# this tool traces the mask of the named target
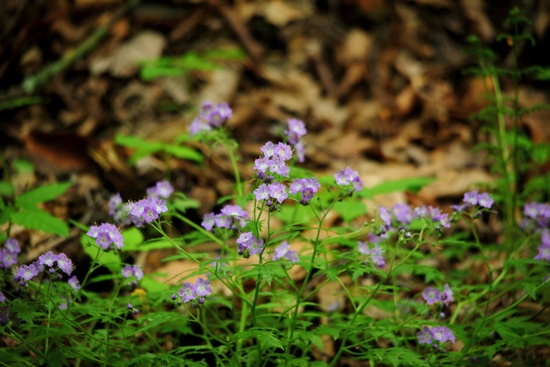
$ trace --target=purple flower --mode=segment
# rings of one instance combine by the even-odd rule
[[[130,210],[130,206],[122,202],[122,199],[119,193],[118,193],[110,197],[108,205],[109,207],[109,214],[118,225],[124,226],[130,224],[130,218],[127,216]]]
[[[303,163],[305,160],[305,148],[303,143],[301,142],[297,143],[299,144],[294,145],[295,150],[298,161],[298,162]]]
[[[143,275],[143,272],[141,268],[137,265],[126,265],[121,271],[122,276],[127,279],[132,278],[132,284],[137,284],[137,281],[142,279]]]
[[[392,227],[392,221],[391,214],[387,208],[383,207],[379,207],[378,209],[379,213],[379,216],[382,221],[384,225],[384,231],[389,231]]]
[[[166,201],[157,197],[148,197],[132,204],[130,212],[130,219],[137,227],[141,227],[145,223],[149,224],[154,220],[158,219],[160,215],[168,210],[166,205]]]
[[[494,201],[488,193],[479,193],[474,190],[464,194],[463,201],[465,205],[455,207],[458,209],[464,209],[470,206],[478,206],[484,208],[490,209],[493,205]]]
[[[413,214],[410,207],[408,205],[404,204],[398,204],[400,203],[396,204],[392,207],[393,216],[394,215],[396,220],[402,225],[407,225],[411,223],[413,218]]]
[[[359,176],[357,172],[349,167],[344,169],[337,172],[334,176],[337,185],[342,186],[347,186],[351,185],[355,191],[361,191],[362,187],[363,187],[363,183]]]
[[[59,253],[57,256],[57,267],[67,275],[71,275],[72,272],[74,267],[72,262],[67,256],[65,253]]]
[[[292,156],[292,148],[287,144],[280,142],[279,142],[275,148],[274,151],[274,157],[275,157],[283,161],[291,160]]]
[[[124,240],[117,227],[112,224],[108,223],[104,223],[98,226],[92,226],[87,233],[87,235],[95,239],[96,239],[96,243],[106,251],[110,250],[115,248],[120,249],[124,246],[123,242]]]
[[[524,209],[524,216],[529,219],[529,222],[534,222],[538,226],[542,228],[547,227],[550,223],[550,204],[544,203],[540,203],[533,202],[525,204]]]
[[[272,260],[276,260],[284,258],[288,260],[293,263],[298,262],[299,258],[298,257],[297,251],[293,250],[290,250],[290,245],[286,242],[288,241],[283,241],[280,245],[275,248]]]
[[[265,175],[270,168],[271,166],[271,162],[270,158],[266,157],[256,158],[254,168],[257,172]]]
[[[450,342],[455,343],[455,338],[454,334],[450,328],[443,326],[438,326],[440,327],[435,327],[430,330],[433,338],[436,341],[443,343],[447,341],[452,341]]]
[[[196,299],[197,295],[196,296],[195,286],[189,283],[190,282],[184,282],[182,286],[178,292],[178,294],[183,302],[186,303],[190,301],[192,301]]]
[[[290,171],[285,162],[292,157],[292,150],[289,145],[282,143],[275,144],[271,142],[267,142],[261,149],[265,156],[256,159],[254,168],[261,179],[265,179],[270,174],[277,174],[281,176],[288,177]]]
[[[0,303],[4,303],[6,299],[5,295],[0,291]]]
[[[201,277],[198,277],[195,283],[195,294],[199,297],[204,297],[211,294],[212,292],[210,281]]]
[[[148,197],[168,198],[174,191],[174,189],[168,181],[164,180],[156,183],[155,186],[149,187],[146,192]]]
[[[17,262],[17,254],[15,254],[11,252],[6,248],[2,248],[1,250],[0,248],[0,268],[5,267],[3,268],[8,268],[13,265],[18,263]]]
[[[463,202],[472,206],[476,206],[478,203],[478,192],[474,190],[475,191],[472,191],[465,193],[463,198]]]
[[[288,142],[293,145],[299,144],[301,138],[307,133],[304,122],[300,120],[296,119],[288,119],[288,129],[284,133],[286,134]]]
[[[385,265],[385,261],[383,257],[383,250],[378,244],[374,244],[372,248],[365,242],[358,241],[358,252],[362,254],[367,255],[370,261],[378,266],[378,267],[383,268]]]
[[[492,206],[494,202],[494,201],[488,193],[482,193],[478,195],[478,202],[479,206],[485,208],[490,209]]]
[[[242,232],[236,241],[238,245],[238,253],[244,255],[245,259],[250,255],[260,254],[262,252],[264,243],[263,239],[256,238],[251,232]]]
[[[423,299],[424,298],[428,305],[431,305],[437,303],[442,303],[446,305],[454,301],[453,293],[448,284],[445,284],[443,292],[442,292],[437,289],[431,288],[432,287],[427,287],[422,294]]]
[[[62,253],[58,254],[57,255],[50,251],[40,255],[35,263],[39,271],[46,271],[49,273],[55,273],[58,268],[60,270],[69,276],[73,270],[73,265],[72,261],[68,258],[66,254]]]
[[[427,207],[426,206],[422,206],[414,209],[413,214],[413,218],[427,219],[432,221],[435,225],[435,227],[439,229],[441,227],[450,228],[451,226],[450,219],[447,213],[442,213],[439,208],[435,208],[431,206]]]
[[[205,101],[202,106],[198,116],[193,120],[189,129],[190,135],[193,136],[202,131],[209,131],[214,128],[218,128],[226,122],[232,115],[232,111],[227,103],[221,103],[214,105],[211,102]]]
[[[267,184],[263,183],[257,188],[253,191],[257,201],[266,200],[270,197],[270,193]]]
[[[284,160],[277,158],[273,158],[270,160],[270,164],[271,164],[269,169],[271,173],[280,175],[281,176],[285,177],[289,177],[290,170],[288,166],[286,164]]]
[[[450,288],[449,284],[445,284],[444,286],[444,290],[440,295],[440,301],[445,304],[448,305],[449,303],[454,301],[453,295],[453,291]]]
[[[8,268],[17,263],[17,256],[21,251],[19,244],[17,240],[12,238],[8,238],[5,243],[4,248],[0,248],[0,268]]]
[[[288,196],[285,185],[278,182],[274,182],[270,184],[269,183],[268,188],[270,197],[276,200],[279,204],[283,202]]]
[[[33,277],[37,276],[40,270],[36,267],[35,263],[32,263],[28,265],[23,265],[19,267],[14,276],[15,281],[20,283],[20,285],[26,285],[26,282],[30,281]]]
[[[275,154],[276,145],[273,142],[269,141],[263,145],[260,149],[263,153],[265,158],[271,158],[276,155]]]
[[[53,254],[53,252],[49,251],[39,256],[38,261],[38,263],[40,267],[44,267],[53,268],[55,264],[57,261],[57,255]]]
[[[424,326],[421,331],[417,333],[418,341],[419,339],[419,344],[431,344],[433,340],[433,337],[430,328],[426,326]]]
[[[201,224],[201,226],[207,230],[208,231],[212,231],[216,223],[215,221],[216,215],[213,213],[208,213],[204,215],[203,220]]]
[[[435,341],[442,343],[449,341],[455,344],[455,338],[454,334],[451,329],[445,326],[442,326],[430,328],[425,325],[417,335],[420,344],[430,344]]]
[[[139,313],[139,309],[136,308],[130,303],[127,304],[127,309],[130,311],[135,315]]]
[[[213,130],[211,129],[213,128],[199,118],[195,118],[192,122],[189,128],[189,130],[190,136],[194,136],[201,132],[209,131]]]
[[[536,260],[543,260],[550,261],[550,232],[547,228],[542,231],[541,239],[541,243],[538,247],[538,252],[536,256],[535,257]]]
[[[20,245],[19,244],[17,240],[13,238],[8,238],[5,243],[4,248],[11,253],[16,255],[20,253],[21,251]]]
[[[76,291],[78,291],[81,287],[81,285],[76,275],[74,275],[68,279],[68,284]]]
[[[247,212],[237,205],[225,205],[220,211],[221,215],[227,216],[232,218],[235,228],[241,228],[245,227],[250,218]]]
[[[291,185],[289,191],[291,194],[295,194],[300,193],[302,197],[301,202],[303,204],[307,204],[312,198],[315,193],[319,190],[320,186],[319,181],[315,178],[305,178],[303,179],[294,179]]]
[[[201,277],[198,277],[194,285],[188,282],[183,283],[182,287],[178,290],[178,295],[182,302],[187,303],[193,300],[193,305],[197,307],[205,302],[205,297],[213,293],[212,292],[210,281]],[[171,298],[175,301],[178,297],[174,294]]]
[[[431,305],[440,301],[440,294],[439,290],[429,287],[427,287],[422,294],[423,299],[424,298],[428,305]]]
[[[207,230],[212,231],[215,227],[220,228],[233,229],[244,228],[250,219],[250,218],[247,212],[243,210],[240,206],[236,205],[225,205],[221,210],[219,214],[209,213],[205,214],[202,221],[201,226]]]

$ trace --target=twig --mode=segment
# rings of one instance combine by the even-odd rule
[[[33,93],[40,88],[52,77],[60,73],[74,62],[82,57],[96,47],[99,42],[108,32],[111,27],[128,11],[133,7],[138,4],[140,0],[130,0],[125,7],[115,14],[111,20],[105,25],[100,27],[93,33],[75,50],[64,55],[63,57],[56,61],[43,67],[39,72],[24,79],[20,87],[27,93]]]
[[[254,61],[258,63],[261,59],[264,52],[263,47],[255,40],[234,11],[222,0],[209,0],[210,4],[217,8],[219,12],[223,15],[229,24],[233,29]]]

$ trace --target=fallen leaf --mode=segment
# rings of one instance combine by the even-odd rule
[[[109,70],[111,74],[116,77],[130,77],[137,73],[139,69],[139,63],[148,60],[153,60],[161,56],[166,43],[165,37],[161,33],[150,31],[142,31],[120,46],[111,57],[109,63]]]

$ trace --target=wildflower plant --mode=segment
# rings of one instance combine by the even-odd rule
[[[525,200],[514,236],[514,247],[482,233],[483,225],[510,209],[500,188],[475,187],[452,203],[412,206],[404,202],[354,213],[353,207],[375,192],[369,185],[369,175],[349,165],[321,177],[298,167],[305,160],[306,123],[296,119],[287,120],[279,141],[266,141],[253,161],[247,162],[252,178],[242,181],[237,163],[239,146],[230,135],[231,108],[225,103],[217,104],[206,102],[190,124],[189,132],[196,140],[225,146],[235,174],[235,193],[197,221],[178,200],[187,200],[181,190],[165,179],[150,186],[141,197],[125,201],[115,192],[108,204],[109,221],[74,225],[82,230],[81,245],[90,262],[85,266],[55,248],[30,259],[22,249],[26,244],[14,238],[9,225],[0,238],[0,316],[0,360],[7,365],[202,366],[326,366],[367,365],[396,366],[443,366],[490,365],[493,359],[506,359],[519,365],[532,352],[549,344],[547,326],[539,319],[548,303],[550,251],[550,205],[537,199]],[[150,250],[171,249],[164,262],[181,261],[186,264],[171,279],[148,268],[142,261]],[[533,315],[520,307],[526,301],[541,312]],[[38,201],[30,194],[21,201],[33,207]],[[460,265],[444,266],[450,261]],[[172,231],[171,225],[184,231]]]

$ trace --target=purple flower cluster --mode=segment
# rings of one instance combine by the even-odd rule
[[[360,178],[358,172],[354,170],[347,166],[346,168],[337,172],[334,176],[337,185],[347,187],[354,188],[350,191],[350,195],[354,191],[360,192],[363,186],[363,182]]]
[[[287,241],[283,241],[280,245],[275,248],[274,253],[272,257],[272,260],[286,259],[291,262],[296,263],[294,262],[298,262],[299,258],[296,250],[290,250],[290,246]]]
[[[172,296],[172,299],[177,300],[179,295],[179,302],[187,303],[192,301],[195,306],[199,306],[205,302],[205,297],[213,293],[212,292],[210,281],[201,277],[198,277],[194,285],[188,282],[183,283],[182,287],[180,289],[177,294]]]
[[[291,194],[301,194],[301,198],[300,203],[304,205],[307,205],[313,197],[315,193],[319,190],[320,184],[317,178],[305,178],[301,179],[294,179],[290,186],[290,190],[289,190]]]
[[[141,268],[137,265],[126,265],[121,271],[122,276],[127,279],[131,279],[131,284],[136,285],[137,285],[137,281],[142,279],[143,275],[143,272]]]
[[[385,207],[378,207],[379,214],[382,224],[381,232],[385,233],[395,229],[395,225],[399,228],[404,228],[408,226],[412,221],[414,217],[414,213],[408,205],[400,203],[394,205],[391,209],[391,211]]]
[[[205,101],[202,106],[198,116],[193,120],[189,128],[190,135],[193,136],[202,131],[210,131],[214,128],[218,128],[230,118],[233,112],[227,103],[212,104],[210,101]]]
[[[544,203],[531,202],[524,205],[524,223],[521,224],[524,228],[529,225],[533,225],[537,226],[541,228],[545,228],[549,226],[550,222],[550,204]]]
[[[14,276],[14,280],[24,286],[29,281],[40,273],[44,272],[51,275],[56,274],[59,279],[62,275],[58,272],[62,272],[69,276],[70,276],[74,268],[71,260],[70,260],[65,253],[55,254],[50,251],[43,254],[34,262],[28,265],[23,265],[18,268]]]
[[[154,197],[166,199],[174,192],[174,188],[172,186],[168,181],[165,180],[157,182],[154,186],[147,188],[147,189],[146,193],[148,198]]]
[[[127,203],[123,203],[121,198],[120,193],[112,195],[108,202],[109,210],[109,214],[118,225],[123,226],[129,225],[131,222],[128,214],[131,208],[131,205]]]
[[[267,142],[261,149],[264,154],[263,156],[255,160],[254,168],[257,172],[258,177],[263,180],[271,181],[274,178],[271,176],[276,174],[284,177],[288,177],[290,172],[289,168],[285,163],[292,158],[292,150],[290,146],[280,142],[277,145],[272,142]]]
[[[207,213],[203,218],[201,225],[204,228],[209,231],[212,231],[215,227],[219,228],[234,229],[240,229],[245,227],[250,218],[247,212],[243,210],[240,206],[236,205],[226,205],[221,209],[219,214],[211,213]]]
[[[137,315],[139,313],[139,309],[136,308],[130,303],[127,304],[127,309],[135,315]]]
[[[438,303],[445,304],[443,305],[448,305],[449,303],[454,301],[453,294],[452,290],[450,289],[449,284],[445,284],[443,291],[429,287],[426,288],[422,294],[422,296],[428,305],[432,305]]]
[[[300,120],[296,119],[288,119],[288,129],[284,132],[287,138],[288,143],[294,146],[296,152],[297,158],[299,162],[305,162],[305,148],[303,142],[301,138],[307,133],[304,122]]]
[[[253,192],[255,196],[257,201],[266,200],[267,205],[272,205],[273,202],[270,199],[276,200],[279,204],[283,202],[288,196],[285,185],[281,183],[275,181],[268,184],[264,183],[254,190]]]
[[[447,341],[452,341],[450,342],[455,343],[455,338],[454,334],[452,330],[445,326],[434,327],[430,328],[431,327],[424,326],[421,331],[417,333],[418,341],[419,339],[419,344],[431,344],[435,342],[443,343]]]
[[[88,230],[87,235],[95,239],[97,244],[104,250],[108,251],[112,249],[121,249],[125,243],[123,243],[124,239],[116,226],[112,224],[108,223],[104,223],[98,226],[91,226],[89,232]]]
[[[251,255],[260,254],[263,250],[264,241],[260,238],[256,238],[250,231],[241,233],[236,241],[238,245],[238,253],[247,259]]]
[[[490,209],[494,203],[494,201],[491,196],[487,193],[477,193],[479,192],[474,190],[464,194],[463,200],[463,204],[459,205],[453,205],[452,208],[457,211],[460,212],[470,207]]]
[[[167,211],[166,200],[175,190],[167,180],[157,182],[154,186],[147,188],[147,197],[137,202],[131,202],[123,203],[119,193],[112,196],[109,201],[109,214],[118,225],[123,226],[133,223],[140,228],[144,223],[148,224],[157,219],[163,213]]]
[[[17,264],[17,256],[22,251],[17,240],[13,238],[8,238],[4,244],[4,248],[0,248],[0,268],[8,268],[13,265]]]
[[[0,303],[4,303],[6,299],[5,295],[0,291]]]
[[[149,197],[130,204],[129,218],[136,227],[141,227],[144,223],[150,224],[154,220],[158,219],[160,215],[168,210],[167,208],[166,201],[157,197]]]
[[[550,262],[550,231],[547,229],[543,229],[542,232],[541,239],[541,243],[538,247],[538,252],[536,256],[535,257],[536,260],[545,260]]]
[[[81,284],[76,276],[76,274],[68,279],[68,283],[71,287],[73,290],[77,291],[81,288]]]
[[[431,206],[426,207],[425,205],[420,207],[416,207],[413,212],[414,212],[413,218],[426,219],[430,220],[433,222],[437,229],[439,229],[442,227],[446,228],[450,228],[451,224],[449,216],[447,213],[443,213],[439,208],[435,208]]]
[[[383,268],[385,265],[385,261],[383,257],[383,249],[377,244],[373,244],[372,248],[365,242],[358,241],[358,252],[364,255],[367,255],[370,261],[378,266],[378,267]]]

